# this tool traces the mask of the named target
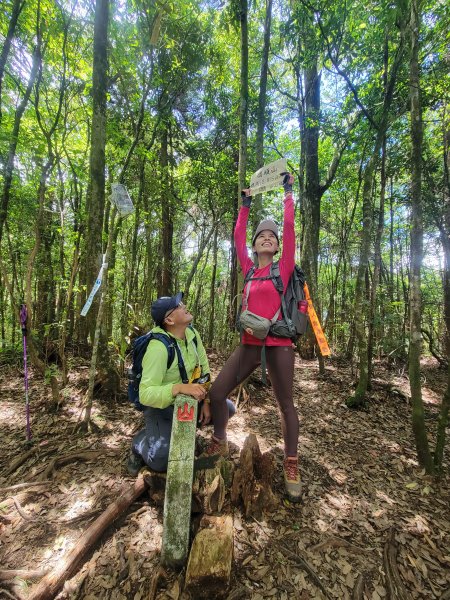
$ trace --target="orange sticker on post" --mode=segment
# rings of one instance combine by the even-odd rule
[[[305,282],[304,287],[305,296],[308,303],[308,313],[310,320],[316,339],[318,345],[322,356],[330,356],[331,352],[321,326],[312,302],[307,284]]]

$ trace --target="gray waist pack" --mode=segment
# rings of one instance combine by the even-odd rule
[[[242,329],[246,331],[251,329],[251,335],[261,340],[266,338],[269,332],[272,322],[271,320],[265,318],[255,314],[248,310],[243,310],[240,316],[239,322]]]
[[[239,319],[239,323],[240,329],[246,331],[258,339],[262,340],[266,338],[271,328],[276,322],[278,319],[281,309],[278,309],[276,313],[272,319],[268,319],[254,313],[246,309],[241,312]],[[245,306],[248,306],[248,297],[251,285],[251,280],[248,282],[245,299]]]

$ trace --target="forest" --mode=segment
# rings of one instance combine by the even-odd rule
[[[133,339],[153,327],[150,308],[156,298],[182,292],[206,347],[214,379],[240,338],[235,326],[243,285],[232,234],[245,189],[256,170],[283,157],[294,177],[296,261],[302,268],[332,356],[322,356],[311,326],[296,344],[294,395],[300,422],[300,471],[307,488],[300,506],[283,500],[281,483],[282,441],[272,389],[262,373],[255,374],[232,395],[239,408],[229,430],[236,465],[246,436],[252,432],[275,465],[273,508],[249,518],[239,504],[232,507],[235,548],[227,598],[316,599],[450,598],[449,453],[450,364],[450,9],[446,0],[382,0],[368,3],[327,0],[3,0],[0,6],[0,420],[0,598],[189,599],[183,575],[160,565],[162,511],[157,492],[133,498],[116,522],[91,543],[73,571],[38,595],[52,569],[64,560],[93,521],[134,482],[123,469],[131,438],[142,423],[127,399],[127,372]],[[248,239],[263,217],[283,221],[282,187],[253,197]]]

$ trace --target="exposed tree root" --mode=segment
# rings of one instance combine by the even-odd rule
[[[59,467],[65,464],[73,462],[75,460],[83,460],[87,461],[92,460],[106,453],[112,452],[112,450],[101,450],[97,451],[88,451],[76,452],[68,454],[62,456],[58,456],[53,459],[45,469],[43,473],[40,475],[39,480],[48,479],[53,472],[57,466]]]
[[[42,486],[46,486],[49,484],[46,482],[23,482],[25,483],[18,484],[3,488],[0,488],[0,494],[20,490],[25,488],[29,488]]]
[[[100,427],[90,419],[88,421],[84,420],[76,424],[74,428],[73,433],[82,434],[93,433],[97,433],[101,431]]]
[[[283,553],[300,566],[311,578],[315,584],[322,592],[327,600],[332,600],[330,595],[324,586],[318,575],[305,559],[300,555],[299,551],[296,553],[292,552],[289,548],[282,543],[283,542],[276,541],[275,544],[281,551]],[[260,526],[260,530],[269,538],[269,537],[260,523],[253,517],[254,521]]]
[[[360,574],[358,577],[352,592],[352,600],[363,600],[364,596],[365,581],[365,577],[364,574]]]
[[[353,544],[342,538],[336,537],[338,536],[334,536],[326,540],[308,548],[309,551],[317,552],[328,547],[345,547],[348,551],[358,553],[356,554],[367,553],[371,553],[372,551]]]
[[[155,600],[157,592],[159,582],[161,578],[166,579],[167,575],[165,571],[161,565],[157,570],[152,577],[149,588],[148,596],[147,596],[146,600]]]
[[[398,600],[408,600],[408,593],[402,582],[397,565],[397,543],[395,540],[395,531],[392,527],[389,532],[389,535],[384,547],[383,558],[386,580],[386,586],[390,595],[389,597]]]
[[[46,575],[50,571],[47,569],[32,570],[16,569],[8,569],[6,570],[0,570],[0,581],[6,581],[11,580],[17,577],[17,578],[25,580],[29,580],[40,579]]]

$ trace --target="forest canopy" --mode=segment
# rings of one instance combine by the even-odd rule
[[[224,348],[233,344],[236,301],[240,287],[232,237],[242,188],[247,186],[252,173],[264,164],[285,156],[295,179],[297,258],[306,273],[316,308],[334,354],[357,360],[360,376],[355,400],[364,398],[374,357],[405,361],[410,350],[411,326],[426,343],[419,349],[432,355],[445,367],[448,363],[450,313],[449,250],[449,23],[447,2],[357,2],[219,1],[142,2],[11,0],[1,6],[0,111],[0,350],[5,359],[21,349],[19,307],[27,305],[32,361],[51,380],[54,400],[67,375],[66,351],[89,353],[98,331],[98,364],[108,375],[108,390],[116,389],[132,332],[151,325],[150,306],[155,297],[183,290],[198,328],[209,347]],[[281,221],[281,190],[253,199],[253,226],[267,214]],[[125,184],[135,209],[133,214],[121,220],[110,201],[114,183]],[[86,317],[79,314],[106,258],[102,284]],[[304,356],[314,356],[314,341],[309,335],[301,344]]]

